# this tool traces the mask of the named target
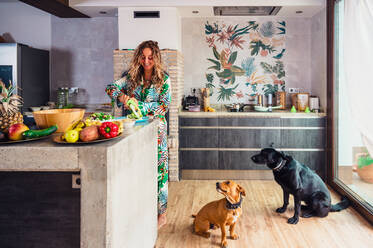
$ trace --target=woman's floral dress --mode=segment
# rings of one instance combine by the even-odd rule
[[[160,90],[158,90],[152,85],[148,88],[144,89],[142,84],[136,88],[131,96],[138,100],[138,104],[143,116],[152,115],[160,120],[160,123],[158,131],[158,214],[162,214],[167,210],[168,190],[168,158],[167,135],[167,123],[165,115],[168,110],[168,107],[171,100],[170,81],[169,76],[165,73],[164,83]],[[110,96],[113,101],[117,102],[119,107],[123,104],[116,99],[120,96],[127,93],[127,87],[128,75],[125,74],[122,78],[108,85],[105,92]]]

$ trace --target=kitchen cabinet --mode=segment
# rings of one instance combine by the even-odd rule
[[[202,118],[201,114],[195,118],[191,115],[185,116],[181,115],[179,121],[180,125],[179,136],[180,147],[179,152],[180,170],[223,170],[236,170],[239,172],[245,170],[268,170],[267,166],[255,164],[250,160],[251,156],[259,152],[261,148],[273,146],[275,148],[281,150],[307,165],[318,173],[324,179],[326,174],[325,159],[325,116],[314,115],[310,117],[303,115],[298,115],[271,116],[270,112],[267,116],[250,116],[250,114],[242,115],[238,113],[237,116],[230,114],[227,116],[221,114],[212,118],[208,117]]]
[[[17,172],[1,171],[0,176],[0,247],[31,247],[36,243],[38,248],[47,247],[62,248],[69,247],[80,247],[80,188],[72,188],[72,175],[78,172]]]
[[[155,120],[144,126],[135,126],[133,133],[120,138],[98,143],[65,145],[55,143],[48,139],[14,144],[1,144],[0,149],[1,160],[0,167],[0,247],[14,248],[25,247],[103,248],[124,247],[154,247],[157,235],[157,142],[159,121]],[[80,174],[80,189],[73,188],[74,174]]]

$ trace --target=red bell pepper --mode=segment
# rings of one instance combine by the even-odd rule
[[[118,134],[118,125],[112,122],[103,122],[99,128],[99,131],[102,136],[106,138],[112,138],[117,136]]]

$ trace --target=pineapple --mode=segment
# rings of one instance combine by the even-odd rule
[[[23,103],[22,98],[18,95],[13,94],[13,93],[16,88],[10,83],[10,85],[8,89],[6,87],[4,83],[3,83],[0,78],[0,131],[3,132],[7,132],[8,128],[12,125],[16,123],[23,123],[23,115],[19,112],[19,108],[21,107]]]

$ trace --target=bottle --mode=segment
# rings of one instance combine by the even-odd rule
[[[65,87],[59,87],[57,91],[57,108],[60,109],[64,108],[66,105],[66,92]]]
[[[268,111],[271,112],[272,112],[272,99],[273,95],[271,94],[269,94],[268,97],[268,102],[267,100],[268,107]]]

